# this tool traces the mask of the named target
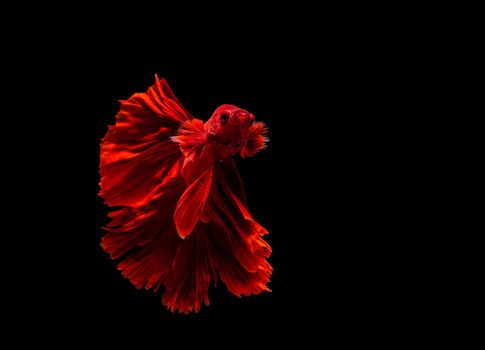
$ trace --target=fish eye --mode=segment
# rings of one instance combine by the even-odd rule
[[[224,124],[228,121],[228,115],[224,113],[220,115],[220,119],[223,125]]]

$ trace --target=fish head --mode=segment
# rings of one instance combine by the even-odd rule
[[[246,144],[248,139],[249,131],[255,120],[254,115],[245,110],[233,105],[225,104],[217,108],[209,120],[205,123],[204,127],[209,136],[209,139],[216,142],[222,147],[231,155],[237,154]]]

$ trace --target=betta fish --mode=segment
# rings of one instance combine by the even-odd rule
[[[155,76],[155,82],[146,93],[136,93],[127,100],[120,101],[120,108],[115,125],[110,126],[101,143],[100,168],[100,195],[109,207],[118,207],[108,214],[112,221],[106,227],[107,232],[102,239],[101,246],[112,258],[118,260],[118,269],[136,288],[156,291],[163,287],[162,303],[170,310],[186,314],[199,311],[202,303],[209,306],[208,289],[219,280],[236,296],[258,294],[267,291],[272,269],[267,260],[271,253],[271,247],[262,237],[269,232],[257,222],[249,210],[240,177],[233,158],[238,155],[244,158],[253,156],[266,146],[268,129],[263,122],[255,121],[254,115],[243,109],[227,104],[219,106],[205,123],[193,117],[180,103],[165,80]]]

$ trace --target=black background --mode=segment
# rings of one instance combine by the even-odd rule
[[[18,40],[18,47],[26,49],[15,64],[3,68],[14,76],[12,85],[3,84],[15,99],[5,101],[5,122],[18,121],[21,125],[14,129],[4,128],[4,138],[15,137],[4,150],[5,172],[20,180],[19,186],[5,182],[5,193],[13,191],[16,201],[7,202],[20,217],[6,215],[4,239],[13,238],[17,242],[4,245],[3,291],[12,292],[21,300],[3,299],[15,311],[7,323],[20,325],[21,339],[38,340],[25,331],[28,326],[50,339],[60,339],[68,330],[77,333],[70,342],[106,335],[112,341],[134,337],[138,340],[153,337],[166,347],[173,328],[186,333],[175,340],[182,344],[201,328],[210,343],[231,346],[261,333],[273,345],[292,337],[301,344],[311,336],[361,342],[366,336],[378,340],[398,329],[404,331],[396,340],[405,339],[414,328],[427,331],[426,303],[418,304],[424,291],[423,282],[437,270],[434,266],[423,271],[420,282],[415,280],[420,254],[427,254],[423,232],[431,231],[432,223],[424,227],[412,219],[426,216],[432,201],[423,202],[417,184],[426,171],[414,165],[409,149],[420,155],[418,132],[435,106],[422,110],[419,102],[427,100],[434,88],[429,71],[442,59],[426,58],[426,49],[436,40],[436,26],[425,36],[412,18],[421,11],[406,12],[404,8],[390,10],[344,4],[342,10],[284,7],[264,9],[241,6],[211,20],[201,9],[188,18],[188,11],[170,12],[162,2],[162,10],[137,6],[126,7],[130,16],[122,17],[114,13],[122,6],[111,7],[109,14],[93,8],[78,24],[71,15],[56,16],[76,28],[70,33],[66,24],[52,26],[48,33],[37,27],[27,33],[33,44]],[[269,262],[275,267],[270,286],[274,292],[240,299],[227,292],[222,284],[210,291],[211,305],[190,316],[169,313],[161,304],[161,295],[137,290],[117,272],[115,264],[99,247],[108,211],[98,196],[99,142],[119,109],[118,100],[146,90],[154,82],[154,74],[167,79],[176,96],[197,117],[205,121],[220,103],[233,103],[247,109],[269,125],[271,140],[267,149],[250,159],[237,160],[253,215],[271,232],[267,238],[274,250]],[[233,343],[221,342],[221,325],[233,330]],[[434,158],[435,148],[420,159],[424,165]],[[447,80],[446,74],[439,68],[440,79]]]

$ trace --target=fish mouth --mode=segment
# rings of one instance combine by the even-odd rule
[[[216,141],[220,144],[226,147],[229,147],[233,149],[240,148],[241,146],[241,144],[239,143],[229,144],[228,142],[222,141]]]

